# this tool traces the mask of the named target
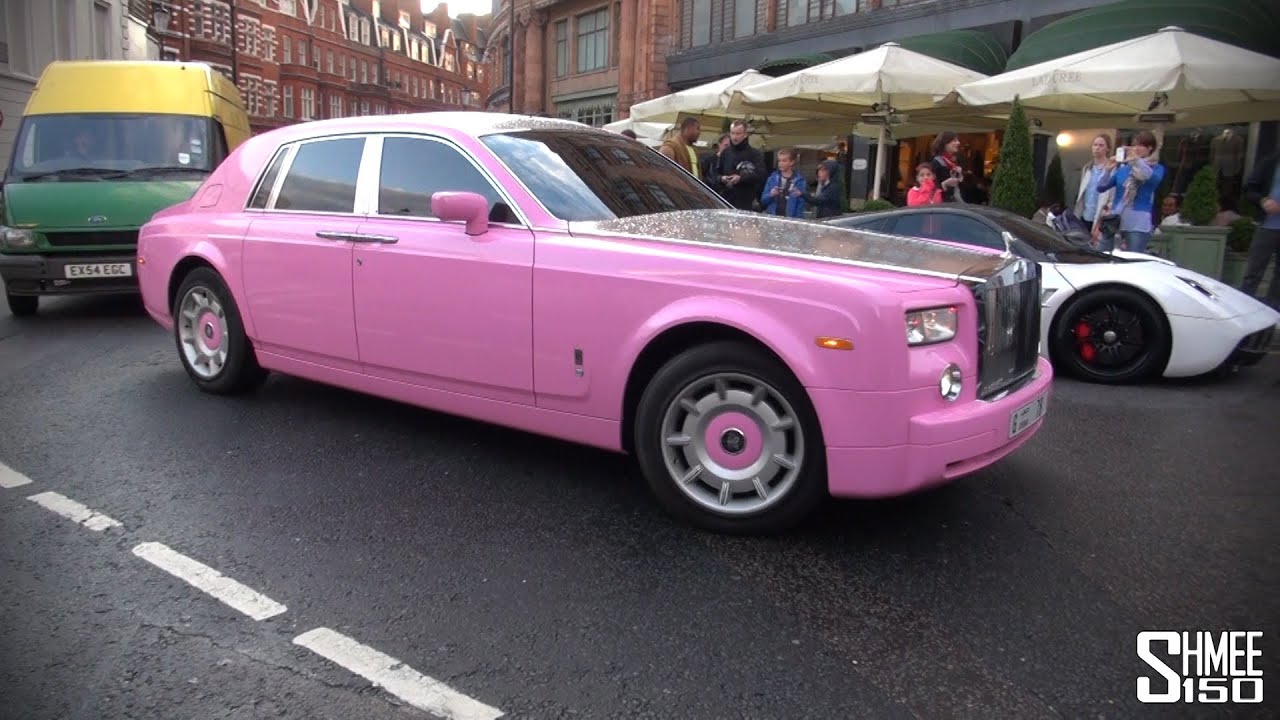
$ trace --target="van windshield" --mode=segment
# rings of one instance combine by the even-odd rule
[[[225,140],[213,119],[178,115],[79,114],[24,117],[16,140],[6,182],[121,180],[198,179],[211,172],[226,155]]]

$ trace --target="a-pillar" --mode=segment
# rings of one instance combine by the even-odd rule
[[[548,16],[545,11],[534,10],[522,13],[521,22],[525,30],[524,77],[524,111],[528,114],[536,114],[545,110],[545,39]]]

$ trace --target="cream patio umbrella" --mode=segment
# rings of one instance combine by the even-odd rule
[[[704,126],[718,125],[731,117],[727,107],[729,100],[736,90],[770,80],[770,76],[750,69],[738,74],[632,105],[628,112],[629,118],[636,121],[659,122],[674,125],[686,116],[696,116]]]
[[[1046,123],[1058,127],[1098,127],[1100,122],[1162,124],[1173,122],[1209,124],[1280,119],[1280,60],[1169,26],[1150,34],[959,85],[947,100],[948,104],[968,106],[982,113],[1007,112],[1016,96],[1029,116],[1043,115]]]
[[[873,197],[878,199],[890,127],[903,120],[899,113],[906,113],[908,121],[947,124],[954,120],[957,126],[998,128],[1002,126],[999,120],[972,115],[962,120],[954,107],[940,111],[936,104],[959,85],[986,78],[983,74],[900,46],[891,42],[861,53],[837,59],[770,80],[735,90],[728,107],[731,112],[752,115],[802,116],[814,120],[822,118],[844,122],[850,130],[857,124],[877,126],[878,143]]]

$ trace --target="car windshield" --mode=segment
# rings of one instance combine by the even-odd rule
[[[64,115],[31,116],[24,118],[16,140],[7,177],[8,181],[141,179],[199,177],[213,170],[225,155],[223,137],[214,131],[211,119],[176,115],[70,114]]]
[[[560,130],[539,130],[490,135],[483,138],[484,144],[501,159],[555,217],[568,221],[599,221],[679,210],[729,208],[728,204],[706,186],[653,150],[620,135]]]
[[[1032,250],[1055,262],[1068,255],[1072,261],[1083,262],[1118,260],[1110,255],[1075,243],[1054,228],[1008,212],[992,212],[987,215],[1001,227]]]

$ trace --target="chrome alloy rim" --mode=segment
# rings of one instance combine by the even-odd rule
[[[210,379],[217,376],[225,366],[228,354],[227,345],[228,331],[225,310],[214,294],[204,287],[194,287],[183,296],[178,320],[179,334],[183,354],[189,367],[203,379]]]
[[[704,377],[684,387],[666,409],[662,424],[663,456],[667,471],[681,491],[701,506],[720,515],[740,515],[759,511],[778,503],[793,489],[803,466],[805,447],[799,419],[792,406],[775,388],[754,378],[740,374],[722,373]]]

